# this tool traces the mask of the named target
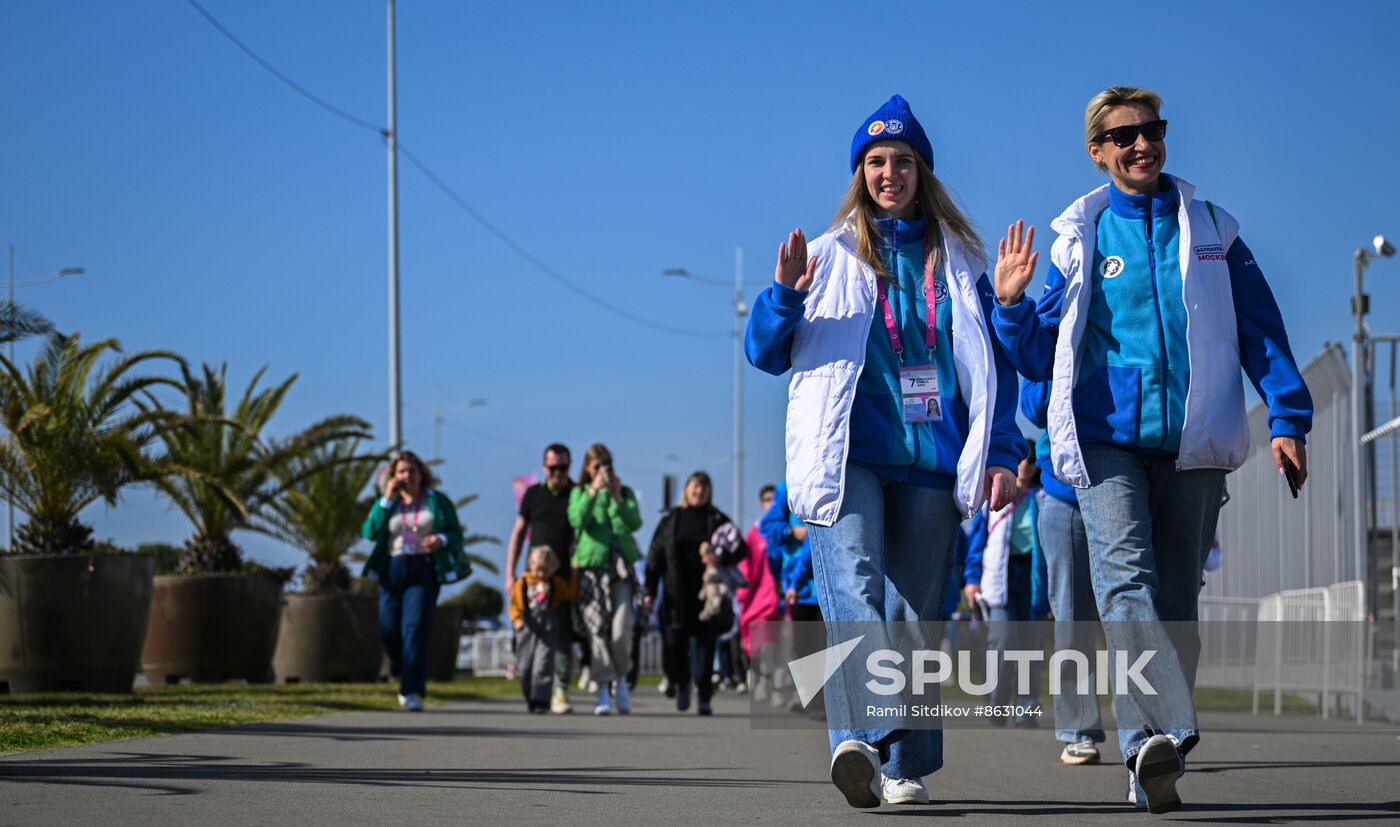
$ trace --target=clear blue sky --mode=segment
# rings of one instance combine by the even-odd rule
[[[935,145],[936,167],[989,238],[1017,216],[1044,227],[1067,203],[1102,181],[1082,151],[1083,103],[1112,82],[1151,86],[1163,95],[1171,129],[1167,167],[1235,214],[1278,296],[1300,361],[1349,334],[1350,253],[1380,231],[1400,238],[1400,169],[1392,150],[1400,131],[1400,5],[1393,3],[1177,2],[1140,9],[1043,4],[889,3],[865,10],[849,3],[565,4],[401,1],[398,14],[401,140],[482,213],[546,264],[607,300],[666,326],[713,331],[707,340],[664,334],[612,316],[556,285],[458,209],[409,164],[400,168],[406,437],[427,455],[435,387],[447,408],[486,398],[441,431],[446,490],[483,495],[466,514],[472,528],[506,537],[513,519],[510,477],[536,470],[543,444],[607,442],[649,514],[660,508],[660,475],[709,469],[725,510],[731,498],[732,313],[727,290],[660,277],[666,266],[731,279],[736,246],[743,246],[748,279],[771,279],[773,251],[790,228],[823,229],[847,180],[849,141],[858,124],[894,91],[908,98]],[[227,361],[236,386],[265,364],[271,378],[302,374],[275,425],[281,433],[336,411],[363,415],[387,436],[386,163],[382,140],[310,104],[243,55],[184,0],[124,4],[56,1],[7,5],[0,17],[0,74],[5,80],[0,240],[18,246],[18,278],[81,265],[88,274],[19,292],[20,299],[88,338],[118,337],[127,349],[174,348],[196,363]],[[385,4],[373,0],[203,1],[208,10],[270,62],[333,104],[375,124],[385,121]],[[785,381],[747,369],[745,500],[781,474]],[[88,511],[99,535],[125,544],[187,537],[185,519],[147,492],[130,491],[119,506]],[[1373,326],[1400,333],[1400,259],[1371,267]],[[301,562],[300,554],[256,535],[239,536],[251,557],[283,565]]]

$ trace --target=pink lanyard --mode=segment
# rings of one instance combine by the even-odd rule
[[[419,526],[421,522],[421,512],[418,507],[418,501],[416,497],[412,504],[413,508],[411,513],[412,523],[409,522],[410,518],[409,513],[405,512],[401,499],[398,504],[398,508],[403,522],[409,529],[412,534],[417,535]]]
[[[935,298],[934,275],[926,244],[924,249],[925,275],[924,293],[926,300],[926,345],[930,351],[935,351],[937,346],[937,304]],[[902,341],[888,295],[889,284],[882,279],[879,284],[878,295],[885,324],[892,348],[898,360],[903,363],[903,355]]]

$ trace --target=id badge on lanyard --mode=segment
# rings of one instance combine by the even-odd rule
[[[938,422],[943,420],[943,406],[936,364],[905,364],[901,338],[888,295],[889,285],[882,281],[879,286],[879,300],[889,339],[900,365],[899,370],[902,418],[905,423]],[[931,264],[926,249],[925,256],[926,344],[930,351],[937,351],[937,318],[938,292]],[[948,299],[945,289],[943,299]]]

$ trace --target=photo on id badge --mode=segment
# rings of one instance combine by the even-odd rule
[[[901,366],[901,391],[904,419],[905,423],[915,423],[942,420],[942,409],[936,367],[932,365]]]

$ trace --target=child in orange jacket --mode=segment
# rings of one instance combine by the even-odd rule
[[[550,547],[541,545],[530,548],[526,571],[517,581],[510,597],[509,614],[517,635],[516,662],[523,693],[531,713],[542,714],[548,711],[552,689],[555,653],[559,644],[559,607],[576,596],[578,587],[577,573],[571,580],[556,576],[560,563]]]

